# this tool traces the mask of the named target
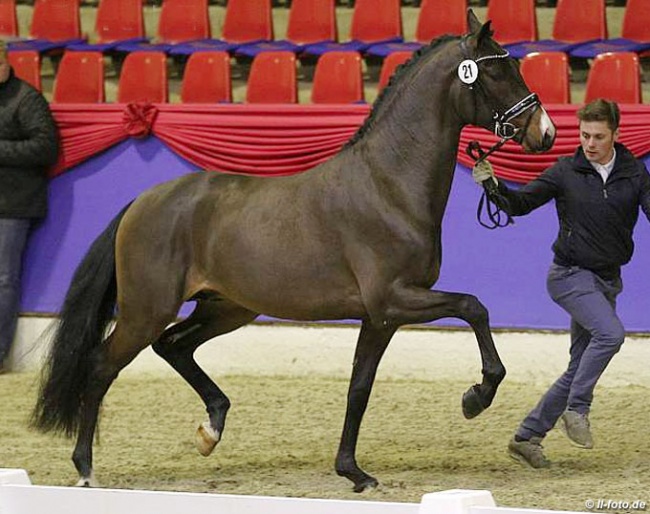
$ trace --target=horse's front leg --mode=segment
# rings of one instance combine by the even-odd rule
[[[406,288],[397,293],[388,311],[388,319],[400,325],[410,323],[419,323],[428,322],[447,317],[455,317],[467,322],[475,333],[481,354],[483,379],[481,384],[475,384],[463,395],[462,406],[464,416],[469,419],[474,417],[490,406],[496,394],[498,386],[505,376],[506,372],[495,346],[490,329],[488,312],[484,305],[473,295],[429,290],[421,288]]]
[[[335,464],[336,473],[354,482],[354,492],[360,492],[378,485],[377,480],[366,473],[357,465],[355,455],[361,421],[365,412],[376,374],[379,363],[397,327],[393,326],[380,328],[373,327],[369,322],[363,322],[356,348],[351,379],[348,392],[347,407],[343,430]]]

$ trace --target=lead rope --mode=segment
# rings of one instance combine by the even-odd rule
[[[483,190],[477,208],[477,220],[481,226],[491,230],[498,228],[502,228],[514,223],[514,221],[509,213],[510,209],[508,200],[499,192],[497,184],[490,178],[482,182]],[[475,165],[485,160],[491,154],[499,148],[505,143],[506,139],[502,139],[485,152],[481,147],[479,141],[473,141],[469,142],[466,149],[466,153],[475,161]],[[506,209],[502,209],[499,204],[504,205]],[[485,216],[490,221],[484,221]],[[483,210],[486,213],[483,217]]]

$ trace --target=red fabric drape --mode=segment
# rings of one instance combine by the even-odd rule
[[[51,176],[55,176],[130,136],[143,138],[150,133],[164,142],[177,154],[203,169],[239,173],[275,175],[286,175],[306,170],[334,155],[361,125],[369,110],[368,105],[271,105],[137,104],[52,104],[52,111],[60,129],[62,141],[62,153],[58,163],[51,171]]]
[[[160,139],[173,151],[201,169],[238,173],[270,175],[285,175],[304,171],[334,155],[359,127],[369,112],[368,105],[305,105],[175,104],[52,104],[52,110],[59,126],[62,140],[62,153],[58,163],[50,172],[53,177],[128,137],[145,137],[152,135]],[[525,154],[519,146],[513,143],[506,144],[490,158],[498,176],[508,180],[525,183],[533,179],[561,155],[571,154],[579,143],[575,105],[550,105],[546,108],[557,126],[557,140],[552,150],[544,154]],[[650,105],[622,105],[621,141],[637,156],[650,153]],[[462,131],[458,157],[460,163],[471,167],[472,161],[463,151],[470,140],[478,140],[485,149],[496,142],[496,137],[482,129],[467,127]]]

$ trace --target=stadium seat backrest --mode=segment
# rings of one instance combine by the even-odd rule
[[[415,35],[415,39],[419,42],[426,43],[445,34],[464,34],[468,31],[467,24],[467,0],[422,0],[418,16]]]
[[[53,102],[64,103],[100,103],[105,101],[104,74],[104,59],[101,52],[93,51],[66,51],[60,61],[55,80],[53,92]]]
[[[35,0],[34,6],[32,12],[32,20],[30,30],[30,37],[36,39],[44,39],[52,41],[59,41],[78,38],[82,38],[80,19],[80,11],[79,0]]]
[[[160,12],[159,23],[157,33],[158,37],[161,41],[173,43],[198,39],[211,38],[211,31],[208,10],[208,0],[164,0]]]
[[[381,67],[378,85],[378,92],[381,92],[389,82],[390,78],[394,73],[397,67],[410,59],[412,55],[412,51],[396,51],[388,55],[384,60]]]
[[[487,13],[487,19],[492,21],[492,25],[495,40],[502,44],[508,44],[525,41],[536,41],[538,38],[538,30],[535,6],[535,0],[490,0],[488,4]]]
[[[13,69],[16,76],[21,79],[29,83],[38,90],[42,91],[41,70],[41,62],[39,53],[37,51],[27,50],[22,51],[8,51],[8,59],[10,64]]]
[[[588,74],[585,95],[586,103],[598,98],[603,98],[620,103],[639,104],[642,100],[639,58],[637,54],[632,52],[622,52],[620,53],[606,53],[598,55],[594,60]]]
[[[627,0],[623,17],[622,26],[622,37],[633,40],[646,42],[650,41],[650,0]]]
[[[521,61],[520,71],[529,89],[537,94],[543,103],[550,103],[565,104],[570,103],[570,70],[568,56],[563,52],[537,52],[526,55]]]
[[[354,6],[350,28],[350,39],[368,42],[380,41],[402,36],[402,26],[401,7],[400,0],[356,0]]]
[[[222,34],[222,39],[231,42],[247,42],[259,40],[273,40],[274,36],[271,4],[271,0],[229,0],[227,4]]]
[[[122,66],[118,87],[117,101],[122,103],[137,102],[143,102],[160,103],[167,102],[168,98],[167,67],[166,56],[163,52],[155,51],[137,51],[127,55]]]
[[[97,8],[97,15],[96,19],[95,30],[98,42],[103,43],[124,40],[132,38],[140,38],[145,37],[145,28],[144,24],[142,0],[101,0]]]
[[[297,103],[297,78],[295,53],[286,51],[270,51],[258,54],[253,61],[247,82],[246,103]]]
[[[232,92],[230,62],[230,57],[227,52],[217,51],[203,51],[191,54],[186,64],[181,87],[181,102],[186,103],[205,103],[232,102]]]
[[[333,51],[322,55],[317,62],[314,74],[311,97],[312,103],[352,103],[364,101],[361,55],[357,52]]]
[[[559,0],[555,9],[555,15],[553,25],[553,39],[568,42],[578,42],[599,39],[606,39],[608,35],[605,0]]]
[[[304,44],[313,43],[326,40],[338,41],[337,21],[335,9],[335,0],[292,0],[287,27],[287,39],[292,42],[299,44]]]
[[[0,0],[0,37],[15,37],[19,36],[19,32],[16,7],[16,0]]]

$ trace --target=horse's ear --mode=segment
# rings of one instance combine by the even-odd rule
[[[481,23],[476,16],[470,7],[467,12],[467,24],[470,33],[474,34],[478,34],[482,27]]]
[[[487,38],[491,37],[495,33],[494,32],[491,28],[491,20],[489,20],[483,25],[482,25],[479,31],[477,38],[478,44],[482,42]]]

